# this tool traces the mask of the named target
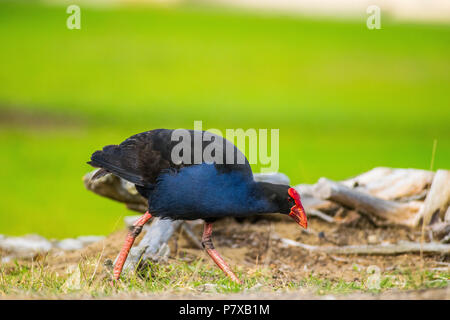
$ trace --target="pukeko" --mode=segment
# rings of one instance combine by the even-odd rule
[[[254,181],[251,168],[246,158],[233,143],[219,136],[206,132],[214,138],[203,139],[206,131],[185,130],[191,138],[190,147],[195,151],[194,141],[196,136],[201,135],[201,151],[205,150],[212,141],[222,146],[223,161],[207,162],[196,160],[192,151],[189,161],[172,161],[172,149],[179,143],[173,137],[174,130],[166,129],[157,129],[133,135],[118,145],[109,145],[93,153],[88,164],[101,169],[96,172],[92,179],[98,178],[108,173],[115,175],[135,184],[137,191],[148,200],[148,211],[135,222],[126,239],[115,265],[113,274],[115,281],[119,279],[124,264],[135,239],[141,231],[143,226],[153,216],[168,219],[194,220],[201,219],[205,220],[202,242],[204,248],[217,265],[235,282],[240,283],[239,280],[215,249],[211,239],[213,221],[223,217],[242,217],[267,213],[289,214],[301,227],[307,228],[307,218],[298,193],[295,189],[288,186]],[[245,161],[238,161],[240,156]]]

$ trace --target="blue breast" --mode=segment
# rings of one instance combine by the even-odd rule
[[[202,164],[182,168],[176,173],[169,172],[161,175],[149,199],[149,208],[152,215],[174,219],[186,219],[184,220],[207,218],[215,218],[227,216],[245,216],[258,213],[269,212],[273,209],[268,201],[261,197],[254,181],[245,177],[238,170],[227,173],[218,172],[214,164]]]

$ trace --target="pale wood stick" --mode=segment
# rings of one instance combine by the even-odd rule
[[[170,239],[174,233],[181,225],[183,221],[175,221],[163,219],[160,219],[156,217],[150,225],[145,225],[143,229],[145,232],[144,236],[137,246],[132,248],[129,253],[123,268],[124,271],[130,271],[134,270],[138,267],[140,262],[149,259],[153,261],[159,261],[158,252]]]
[[[324,213],[319,210],[313,209],[306,209],[308,217],[309,216],[314,216],[323,220],[330,223],[334,223],[335,222],[334,218]]]
[[[320,199],[329,200],[340,204],[344,206],[358,211],[369,216],[373,216],[386,222],[381,224],[390,224],[411,226],[413,223],[413,219],[420,208],[421,204],[413,201],[406,203],[401,203],[389,200],[384,200],[356,190],[350,188],[342,184],[329,180],[325,178],[321,178],[315,186],[313,190],[315,196]]]
[[[355,177],[341,182],[344,185],[353,189],[364,192],[385,200],[404,199],[412,199],[423,196],[424,191],[430,185],[434,175],[434,172],[425,170],[417,169],[387,168],[385,167],[378,167]]]
[[[450,203],[450,170],[438,170],[435,175],[431,185],[430,189],[423,205],[421,209],[415,218],[414,223],[417,226],[423,218],[423,225],[425,226],[429,224],[434,213],[439,214],[443,220],[445,219],[446,211]]]
[[[340,254],[373,255],[392,255],[404,253],[416,253],[422,251],[425,253],[437,253],[446,255],[450,254],[450,244],[445,244],[433,242],[434,243],[425,243],[402,241],[396,244],[366,245],[333,246],[317,246],[305,244],[289,239],[281,239],[282,243],[287,246],[299,247],[312,252],[319,252],[335,254]]]

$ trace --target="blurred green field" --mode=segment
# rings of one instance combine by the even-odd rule
[[[52,237],[64,237],[85,234],[106,234],[122,226],[121,216],[130,214],[122,205],[85,191],[81,178],[91,168],[85,164],[92,152],[106,144],[117,143],[135,133],[155,128],[192,128],[194,120],[202,120],[205,128],[280,128],[280,171],[288,174],[293,184],[314,182],[321,176],[340,179],[380,166],[430,168],[433,140],[437,139],[434,168],[450,168],[450,26],[397,24],[386,19],[381,30],[369,31],[363,21],[337,21],[262,15],[188,7],[172,8],[82,8],[82,30],[67,30],[65,8],[23,3],[0,2],[0,151],[0,233],[20,234],[33,232]]]

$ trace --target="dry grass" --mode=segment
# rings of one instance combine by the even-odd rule
[[[351,294],[385,294],[401,291],[447,288],[450,280],[449,262],[441,261],[443,257],[427,255],[422,260],[419,255],[378,256],[340,256],[309,253],[299,248],[285,248],[271,235],[275,234],[311,244],[320,244],[314,235],[301,233],[294,224],[282,221],[277,222],[261,221],[257,223],[238,223],[226,220],[217,224],[214,238],[217,247],[242,281],[242,285],[234,284],[208,259],[204,251],[193,248],[183,236],[175,237],[169,244],[172,253],[165,263],[150,263],[138,274],[128,274],[113,288],[110,283],[111,275],[110,264],[119,250],[126,231],[116,232],[104,240],[77,251],[63,253],[55,251],[29,259],[16,260],[2,265],[0,272],[0,296],[6,298],[16,297],[25,298],[113,298],[121,297],[138,298],[153,296],[158,298],[221,297],[236,294],[240,297],[263,298],[284,298],[294,293],[311,298],[332,294],[340,296]],[[400,239],[412,235],[395,229],[357,231],[351,228],[338,229],[316,220],[311,220],[311,229],[324,231],[334,241],[352,243],[366,238],[365,232],[374,233],[379,232],[379,237]],[[237,227],[241,232],[235,233]]]

